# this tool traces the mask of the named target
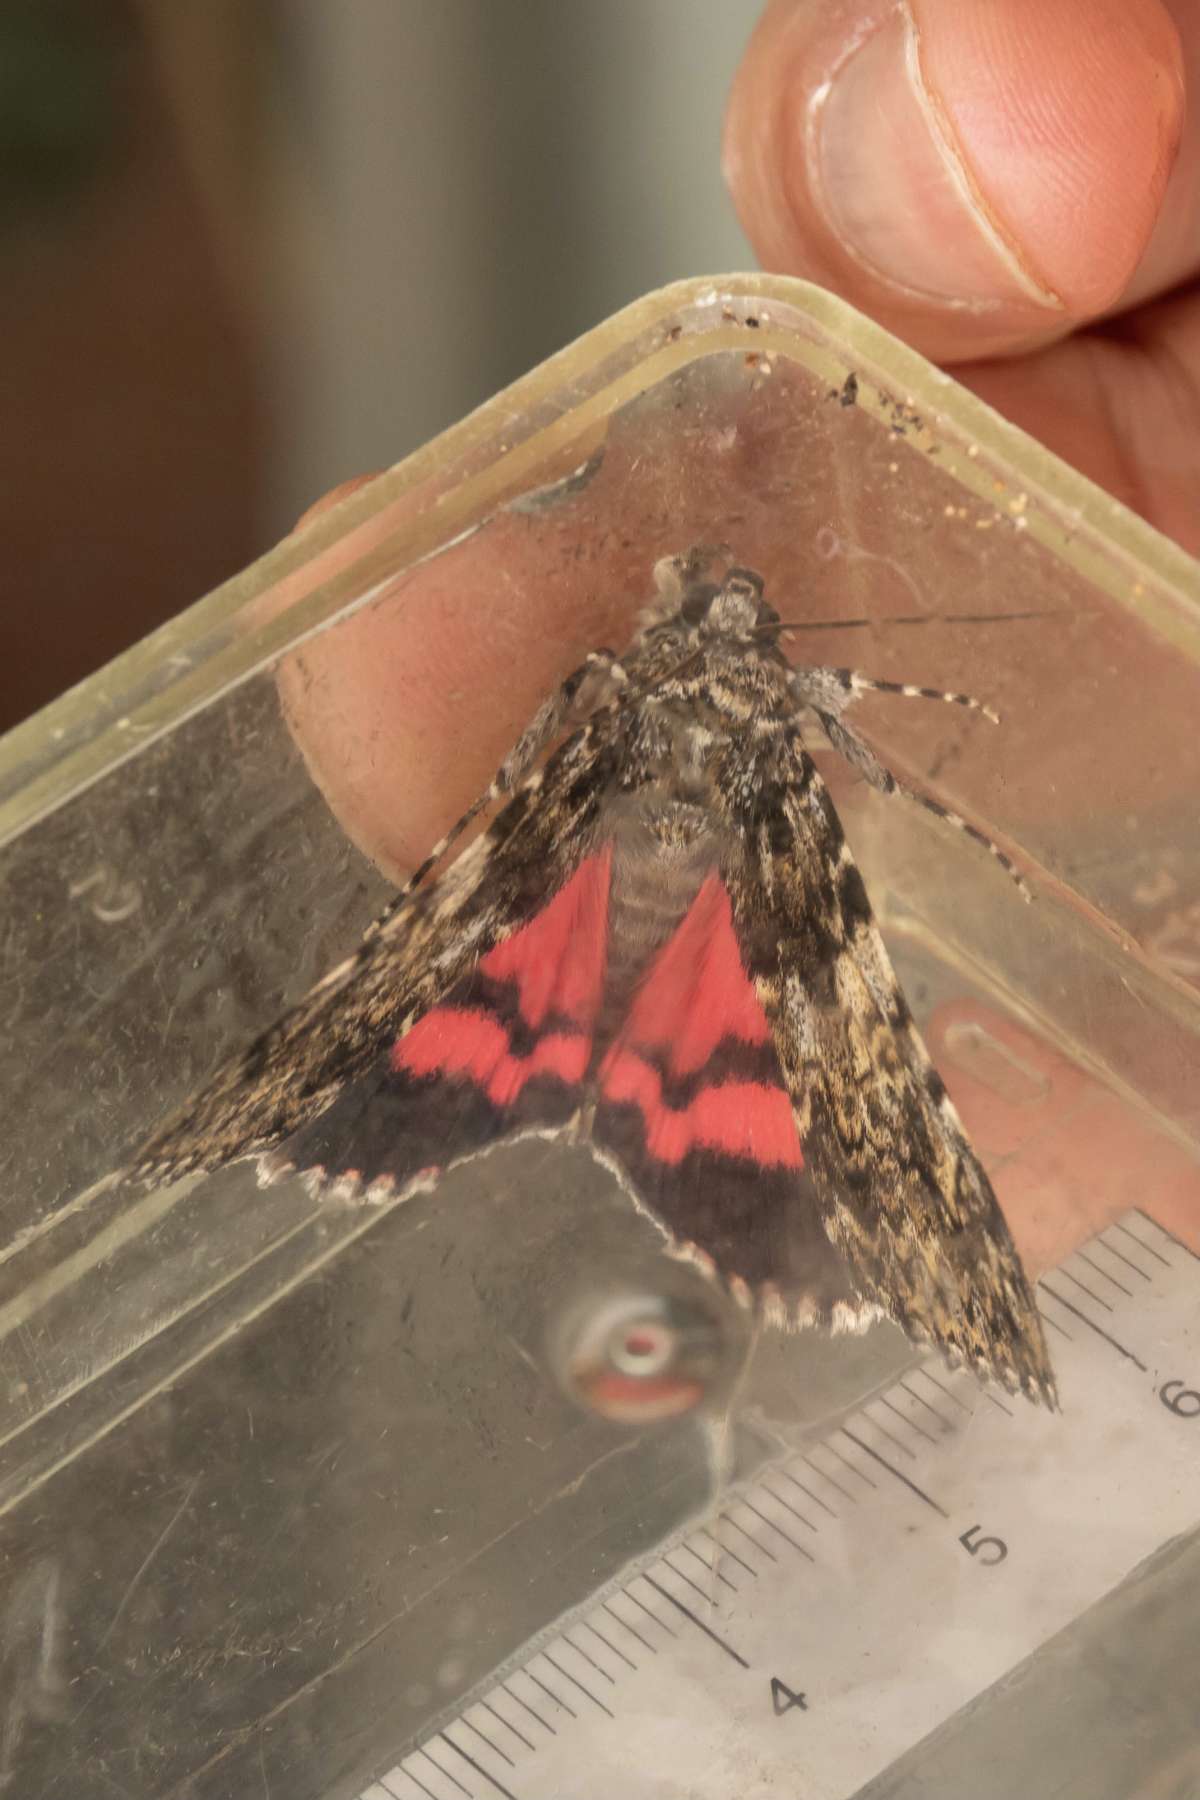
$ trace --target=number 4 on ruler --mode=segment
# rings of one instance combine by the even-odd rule
[[[770,1685],[773,1710],[776,1716],[781,1716],[793,1707],[798,1707],[802,1710],[808,1710],[804,1693],[795,1693],[777,1677],[772,1677]]]

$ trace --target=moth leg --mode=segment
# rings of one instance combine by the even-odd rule
[[[383,928],[454,843],[482,812],[512,793],[541,754],[557,735],[584,722],[592,713],[612,699],[625,686],[626,674],[613,651],[603,649],[592,652],[567,678],[558,691],[543,702],[483,793],[475,800],[434,847],[376,921],[367,936]]]
[[[1001,722],[994,710],[976,698],[966,694],[871,678],[851,669],[841,668],[801,668],[791,671],[790,684],[793,694],[800,703],[818,709],[823,706],[838,715],[863,692],[877,692],[954,704],[981,713],[993,723]]]
[[[877,790],[888,795],[901,793],[940,819],[950,824],[987,850],[1003,867],[1028,902],[1032,897],[1021,875],[1009,857],[985,833],[928,795],[902,781],[878,759],[870,747],[835,713],[814,705],[814,711],[831,745]]]

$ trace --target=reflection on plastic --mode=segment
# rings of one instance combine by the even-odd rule
[[[0,1793],[15,1793],[18,1762],[28,1734],[40,1728],[61,1724],[68,1712],[68,1682],[64,1659],[64,1612],[60,1591],[60,1569],[57,1560],[42,1557],[15,1577],[0,1607]]]
[[[739,1350],[719,1312],[717,1297],[648,1291],[643,1281],[578,1294],[558,1313],[549,1333],[549,1360],[559,1382],[580,1405],[608,1419],[625,1424],[650,1424],[687,1414],[724,1390]]]

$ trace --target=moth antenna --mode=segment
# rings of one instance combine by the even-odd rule
[[[785,620],[758,627],[757,632],[765,635],[769,632],[790,631],[826,631],[846,629],[880,629],[892,626],[922,626],[932,624],[974,624],[1019,622],[1047,618],[1064,619],[1085,616],[1074,612],[1070,614],[1043,609],[1009,613],[943,613],[879,616],[863,616],[825,620]]]

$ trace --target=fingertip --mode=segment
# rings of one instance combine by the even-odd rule
[[[352,842],[392,879],[401,882],[487,785],[536,708],[587,646],[606,641],[612,624],[609,590],[593,579],[588,557],[562,558],[559,540],[525,532],[519,516],[508,516],[402,572],[367,603],[303,640],[278,662],[276,680],[284,717],[311,777]]]
[[[1073,321],[1093,317],[1117,302],[1137,268],[1156,221],[1180,142],[1184,113],[1184,69],[1179,33],[1160,0],[1004,0],[1002,4],[950,9],[946,0],[909,0],[923,83],[987,215],[1037,285],[1054,297]]]
[[[1114,303],[1131,280],[1156,222],[1182,129],[1183,81],[1179,35],[1160,0],[991,0],[987,7],[962,6],[961,0],[861,0],[853,9],[818,6],[806,0],[773,0],[752,41],[730,98],[724,144],[725,173],[745,228],[766,265],[829,284],[928,353],[944,359],[997,354],[1060,335]]]
[[[349,478],[328,491],[312,504],[300,515],[292,529],[297,532],[314,519],[330,509],[376,478],[372,473]]]

